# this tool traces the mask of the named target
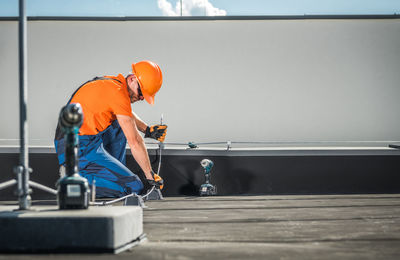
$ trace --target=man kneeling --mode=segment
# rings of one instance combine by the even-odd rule
[[[149,61],[142,61],[132,65],[132,73],[125,77],[121,74],[114,76],[97,77],[81,85],[72,95],[68,103],[79,103],[82,107],[84,118],[82,126],[79,132],[79,174],[87,179],[90,185],[95,181],[97,197],[119,197],[133,193],[140,194],[144,186],[139,177],[126,167],[126,143],[128,143],[134,158],[144,172],[148,184],[154,186],[161,186],[164,181],[153,173],[145,144],[139,131],[143,132],[145,136],[163,142],[167,131],[167,125],[157,125],[149,126],[138,117],[132,110],[131,103],[145,100],[153,106],[155,95],[162,86],[162,72],[156,63]],[[55,140],[55,146],[60,166],[65,164],[64,146],[65,148],[64,137],[58,125]]]

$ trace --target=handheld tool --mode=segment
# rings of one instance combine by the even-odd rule
[[[214,164],[211,160],[207,159],[203,159],[200,163],[204,170],[205,176],[205,183],[200,186],[200,196],[207,196],[216,195],[217,193],[217,188],[216,186],[211,184],[210,181],[211,174],[211,170]]]
[[[81,105],[78,103],[74,103],[64,106],[62,109],[59,116],[59,122],[61,129],[64,134],[65,146],[65,164],[66,176],[59,179],[56,185],[58,189],[57,197],[60,210],[61,209],[87,209],[89,205],[89,186],[87,180],[79,175],[78,164],[78,148],[79,144],[78,133],[83,121],[83,115]]]

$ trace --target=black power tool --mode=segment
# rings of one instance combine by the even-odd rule
[[[89,205],[89,186],[87,180],[79,175],[78,164],[78,152],[79,142],[78,133],[83,121],[83,115],[81,105],[78,103],[74,103],[64,106],[62,109],[59,116],[59,125],[64,134],[65,148],[65,162],[66,176],[59,179],[57,183],[58,191],[58,203],[60,209],[87,209]]]
[[[205,174],[205,183],[200,186],[200,196],[208,196],[215,195],[217,194],[217,190],[216,186],[211,184],[210,181],[211,170],[214,164],[211,160],[207,159],[203,159],[200,163],[203,168],[204,168]]]

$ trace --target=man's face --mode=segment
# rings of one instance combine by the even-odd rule
[[[127,82],[128,86],[128,90],[130,97],[131,103],[133,103],[138,101],[142,101],[144,98],[141,92],[140,88],[139,83],[135,75],[131,75],[130,77],[129,75]]]

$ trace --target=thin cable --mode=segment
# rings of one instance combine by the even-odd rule
[[[94,205],[103,206],[112,204],[120,201],[133,196],[137,196],[137,194],[133,193],[130,194],[116,199],[110,201],[96,202],[91,202],[90,205]]]
[[[159,147],[159,159],[157,171],[157,175],[161,176],[160,175],[161,164],[162,158],[162,153],[163,143],[161,142],[158,143]],[[150,193],[154,191],[155,187],[156,186],[152,186],[152,187],[148,193],[142,196],[142,198],[147,198],[150,194]],[[162,126],[163,123],[163,114],[161,114],[161,118],[160,122]]]
[[[161,162],[162,154],[162,145],[160,141],[159,148],[159,162],[158,164],[157,175],[161,176],[160,175]]]
[[[371,143],[369,144],[390,143],[396,143],[400,142],[400,140],[384,140],[372,141],[368,141],[362,140],[364,141],[231,141],[231,144],[269,144],[273,145],[280,144],[333,144],[337,143],[342,144],[366,144]],[[192,142],[193,144],[198,145],[209,145],[226,144],[230,141],[217,141],[215,142]],[[181,145],[184,146],[188,146],[189,143],[173,142],[167,142],[162,144],[169,146]],[[153,143],[150,142],[145,144],[150,144],[154,145],[158,143]]]

